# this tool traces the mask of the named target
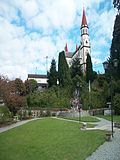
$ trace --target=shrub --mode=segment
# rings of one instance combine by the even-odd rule
[[[113,102],[114,100],[114,106],[115,114],[120,115],[120,94],[116,94],[114,97]]]
[[[0,124],[2,124],[6,123],[10,121],[12,121],[12,116],[9,110],[6,106],[0,106]]]

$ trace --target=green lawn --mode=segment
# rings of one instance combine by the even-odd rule
[[[113,121],[116,122],[120,122],[120,116],[114,115],[113,117]],[[99,117],[106,119],[111,121],[111,116],[107,116],[106,114],[106,116],[100,115]]]
[[[0,160],[83,160],[89,155],[100,145],[105,141],[105,132],[101,131],[82,131],[78,128],[80,127],[78,123],[77,123],[62,121],[50,118],[45,119],[33,121],[8,131],[0,134]]]
[[[95,117],[91,116],[84,116],[80,118],[82,122],[99,122],[100,120]],[[61,117],[61,118],[73,120],[79,121],[79,117]]]

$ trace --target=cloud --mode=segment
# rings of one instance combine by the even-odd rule
[[[0,2],[0,54],[1,56],[0,61],[0,65],[1,69],[0,74],[8,75],[10,78],[17,77],[21,77],[24,81],[27,77],[27,73],[46,73],[46,56],[48,56],[48,66],[49,68],[52,58],[58,59],[58,53],[63,50],[67,41],[68,45],[69,51],[74,51],[76,44],[80,43],[80,28],[82,15],[83,3],[86,9],[87,18],[89,26],[89,30],[91,42],[91,51],[92,59],[93,63],[101,63],[105,58],[108,53],[110,47],[115,14],[114,10],[111,6],[111,2],[107,2],[104,0],[80,0],[59,0],[61,1],[53,0],[43,0],[45,1],[37,0],[22,0],[18,1],[14,0],[5,0]]]

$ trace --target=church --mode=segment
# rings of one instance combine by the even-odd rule
[[[86,17],[85,11],[83,8],[83,13],[82,17],[81,28],[80,27],[81,33],[81,41],[79,46],[76,45],[76,50],[72,53],[73,52],[69,52],[67,43],[66,42],[65,51],[64,49],[65,53],[66,59],[69,66],[69,68],[72,64],[72,62],[75,58],[79,58],[80,59],[80,63],[82,66],[82,70],[84,74],[86,71],[86,64],[87,54],[90,54],[91,50],[89,37],[88,28],[89,30]]]
[[[86,64],[87,54],[90,54],[91,50],[89,37],[88,28],[89,30],[88,25],[86,17],[85,11],[83,8],[83,13],[82,17],[81,28],[80,27],[81,33],[81,40],[79,46],[76,45],[76,48],[74,52],[69,52],[67,42],[65,48],[64,52],[65,50],[65,55],[67,63],[68,63],[69,67],[72,65],[72,61],[76,58],[79,58],[80,60],[80,65],[81,63],[83,73],[87,72],[86,71]],[[47,85],[47,75],[33,74],[28,74],[28,79],[35,79],[37,81],[38,85],[42,87],[46,87]]]

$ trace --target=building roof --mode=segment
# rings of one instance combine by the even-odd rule
[[[80,44],[79,47],[78,45],[75,51],[72,56],[73,57],[80,48]]]
[[[78,45],[76,43],[76,50],[78,50]]]
[[[68,58],[72,58],[72,54],[74,54],[72,52],[68,52],[66,53],[65,51],[65,56]]]
[[[83,8],[83,13],[82,20],[81,27],[84,26],[89,26],[87,24],[86,13],[85,15],[85,10]]]
[[[47,78],[47,75],[34,74],[28,74],[28,78]]]

